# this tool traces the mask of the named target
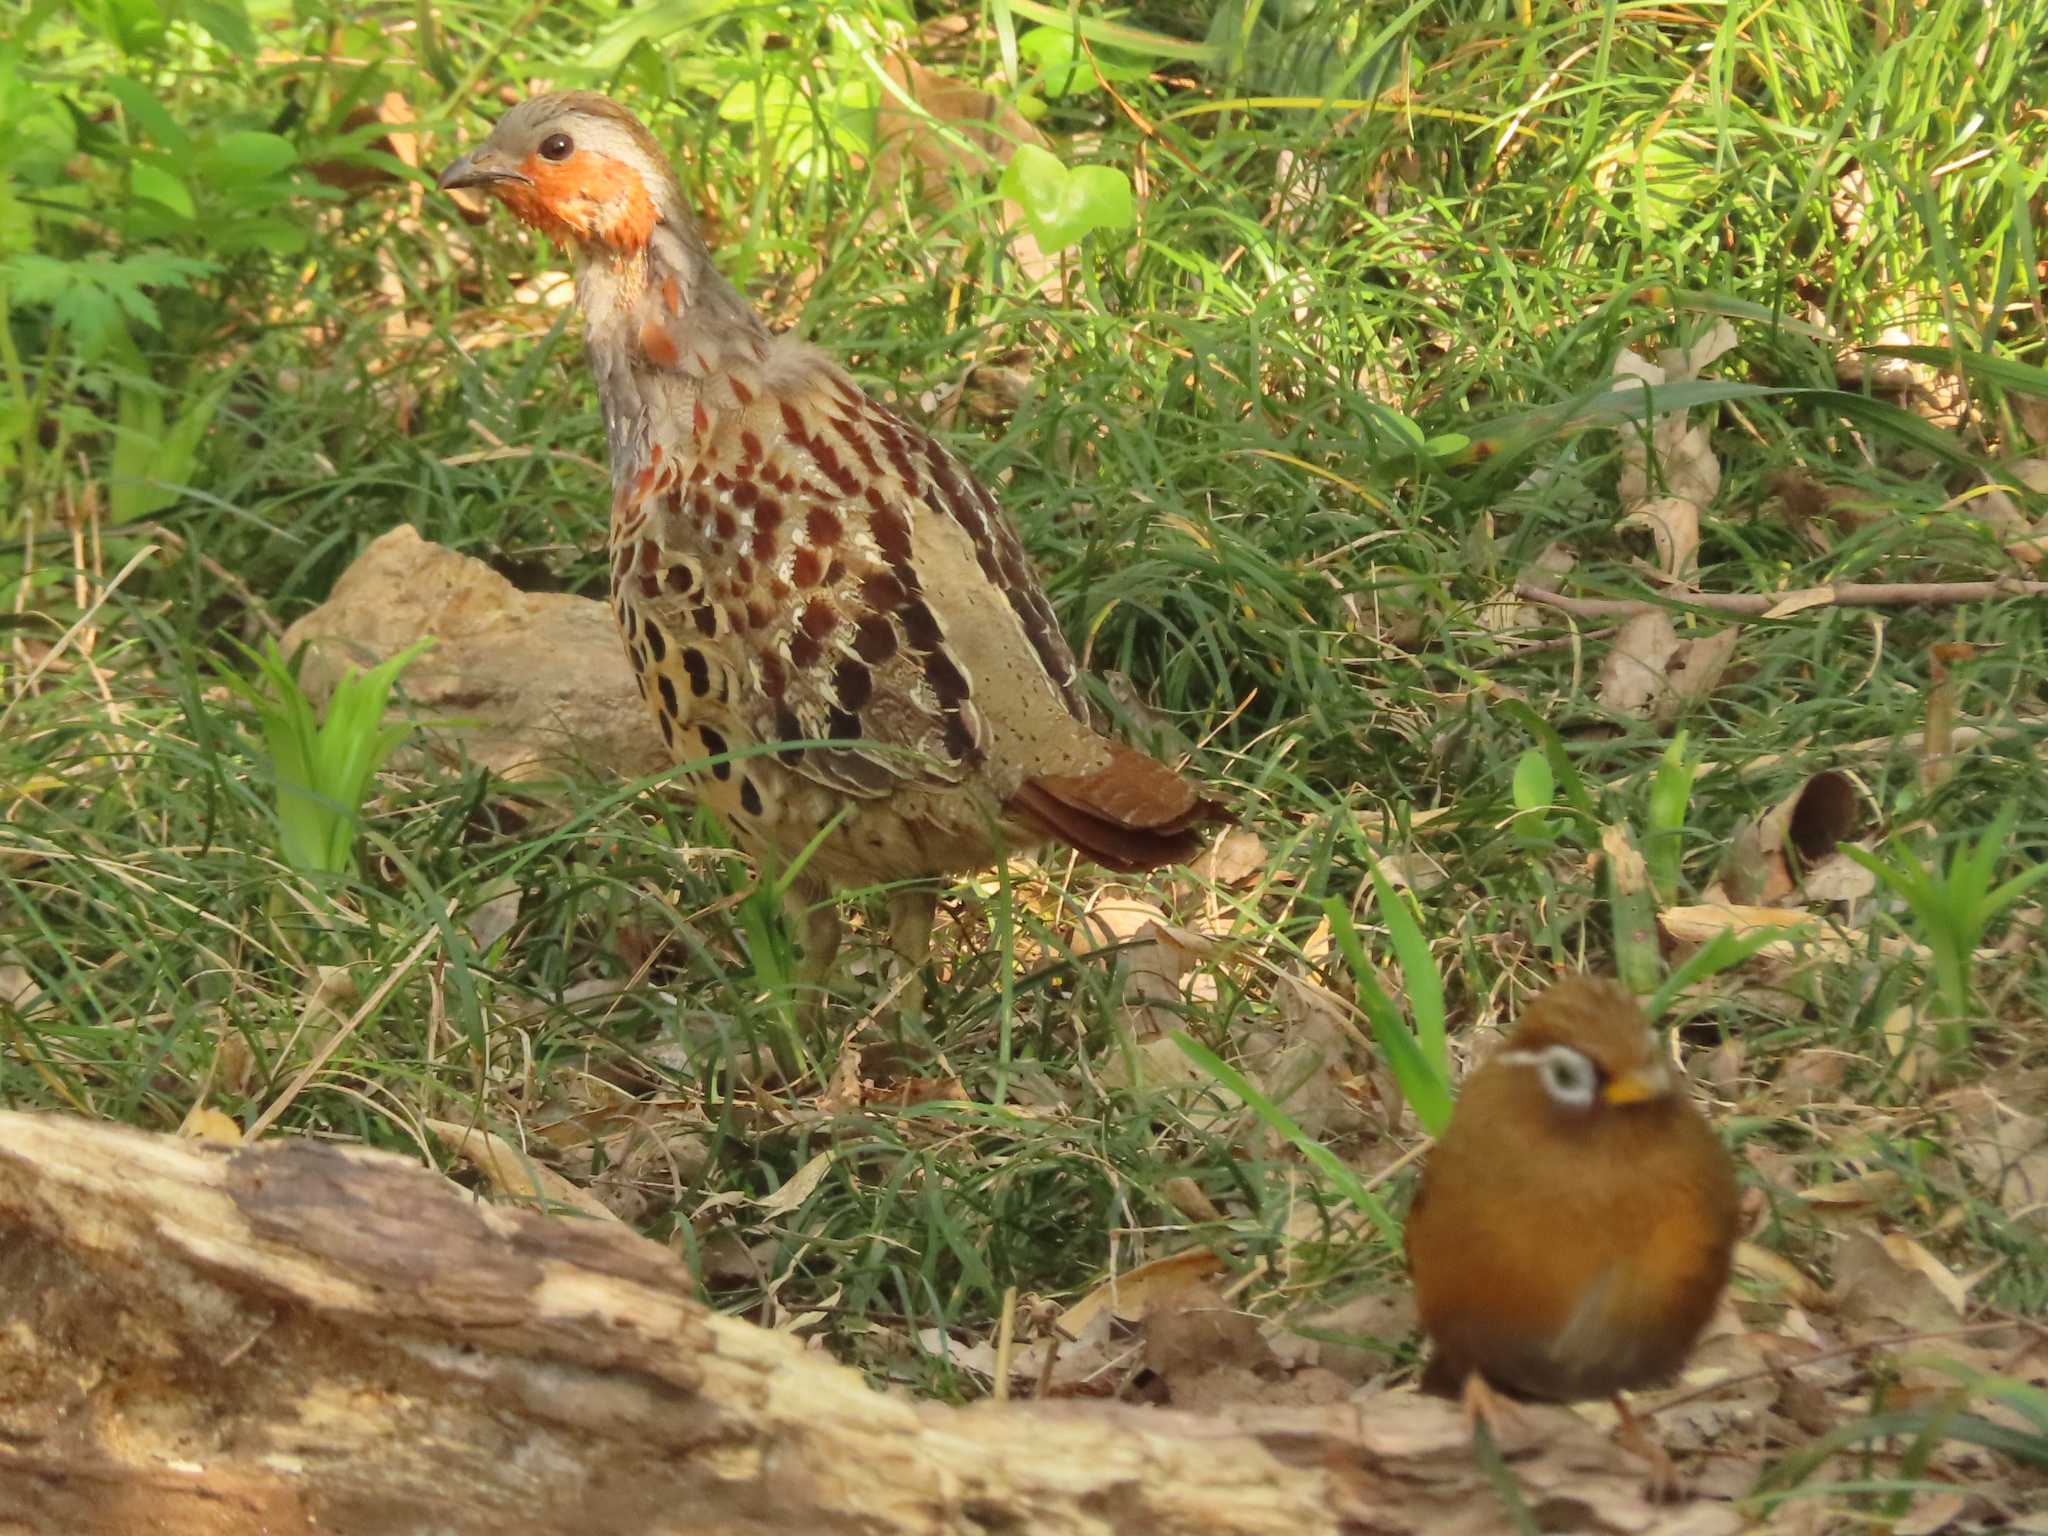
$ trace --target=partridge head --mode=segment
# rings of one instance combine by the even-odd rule
[[[1616,1395],[1666,1378],[1680,1367],[1714,1311],[1726,1284],[1738,1228],[1739,1201],[1733,1164],[1628,992],[1610,981],[1575,976],[1555,983],[1526,1007],[1514,1033],[1467,1079],[1446,1132],[1431,1153],[1404,1235],[1421,1323],[1435,1347],[1424,1385],[1441,1390],[1493,1387],[1521,1397],[1567,1401]]]
[[[883,882],[926,882],[892,902],[892,942],[915,964],[929,943],[932,878],[988,865],[1008,850],[1058,841],[1113,869],[1137,871],[1189,858],[1222,807],[1167,767],[1098,733],[1091,725],[1073,658],[1015,532],[987,489],[932,436],[870,397],[823,351],[769,330],[713,265],[659,144],[629,111],[594,93],[537,96],[507,111],[482,145],[447,168],[441,186],[482,188],[569,251],[607,430],[612,488],[609,536],[613,605],[648,705],[695,793],[721,815],[742,848],[770,865],[802,860],[790,892],[805,917],[807,971],[820,976],[838,939],[832,889]]]

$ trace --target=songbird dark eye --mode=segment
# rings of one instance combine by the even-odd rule
[[[542,141],[539,147],[540,156],[550,161],[557,162],[565,160],[574,152],[574,144],[568,135],[559,132],[550,135]]]

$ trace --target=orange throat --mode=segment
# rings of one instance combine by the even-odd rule
[[[659,214],[641,176],[619,160],[585,150],[557,164],[531,154],[520,167],[529,184],[505,183],[496,188],[502,201],[513,214],[542,233],[567,244],[604,247],[620,257],[643,253]]]

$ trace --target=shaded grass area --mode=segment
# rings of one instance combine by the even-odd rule
[[[775,319],[827,341],[871,390],[946,429],[1010,507],[1112,715],[1228,789],[1269,858],[1223,885],[1175,872],[1142,894],[1217,942],[1184,994],[1152,1004],[1233,1061],[1292,1031],[1283,979],[1352,986],[1318,924],[1328,894],[1371,916],[1361,845],[1405,859],[1466,1052],[1520,991],[1562,964],[1609,968],[1614,936],[1592,859],[1598,827],[1532,843],[1512,795],[1528,706],[1559,732],[1605,823],[1644,825],[1651,772],[1677,725],[1704,759],[1683,828],[1683,901],[1708,891],[1743,826],[1823,767],[1855,776],[1867,840],[1945,852],[2017,805],[2005,873],[2038,861],[2048,837],[2039,600],[1882,611],[1817,608],[1745,626],[1723,683],[1666,725],[1618,715],[1598,702],[1603,640],[1541,613],[1504,632],[1489,611],[1550,546],[1569,548],[1581,590],[1654,596],[1645,535],[1616,527],[1621,433],[1540,425],[1606,382],[1618,351],[1683,345],[1726,316],[1739,342],[1712,376],[1764,389],[1702,410],[1724,475],[1699,543],[1699,585],[1718,592],[1980,577],[2013,569],[1984,486],[2036,524],[2048,506],[2012,468],[2041,442],[2042,6],[1448,5],[1361,18],[1353,6],[1266,7],[1251,21],[1157,5],[1124,18],[1207,51],[1047,102],[1041,124],[1063,157],[1126,169],[1142,196],[1139,229],[1067,253],[1067,301],[1033,296],[1003,255],[1002,207],[971,177],[948,200],[862,174],[828,135],[805,161],[729,106],[736,88],[780,79],[822,101],[902,38],[930,68],[1002,89],[1001,7],[948,30],[879,2],[851,24],[807,5],[732,10],[627,51],[604,7],[552,7],[515,32],[489,7],[438,7],[437,27],[349,28],[326,65],[326,22],[279,31],[303,61],[235,72],[196,50],[127,58],[182,121],[251,110],[248,96],[289,84],[311,161],[353,104],[402,91],[448,155],[524,80],[605,85],[650,112],[732,272]],[[559,259],[497,219],[474,229],[406,182],[293,208],[311,243],[293,258],[232,255],[121,351],[85,352],[13,283],[13,372],[43,439],[16,445],[13,661],[0,750],[6,982],[0,1099],[172,1129],[201,1101],[250,1123],[407,955],[420,953],[277,1122],[446,1159],[425,1121],[481,1122],[531,1147],[693,1260],[718,1302],[775,1323],[802,1315],[871,1372],[946,1394],[983,1389],[911,1342],[919,1329],[986,1338],[1008,1288],[1068,1301],[1105,1274],[1196,1242],[1227,1250],[1245,1304],[1276,1315],[1398,1281],[1397,1256],[1238,1104],[1138,1069],[1131,951],[1076,944],[1076,913],[1109,887],[1057,861],[954,902],[948,978],[916,1027],[861,1025],[881,962],[859,956],[812,1077],[778,1081],[762,1054],[782,1011],[744,926],[750,873],[684,805],[594,781],[568,805],[453,767],[400,760],[366,807],[360,875],[318,886],[279,862],[265,761],[211,663],[320,602],[363,543],[402,520],[535,586],[602,595],[603,440],[574,322],[524,289]],[[1682,1005],[1687,1044],[1744,1051],[1714,1096],[1766,1202],[1757,1242],[1822,1275],[1832,1228],[1788,1183],[1892,1174],[1869,1218],[1917,1235],[1998,1307],[2048,1306],[2040,1221],[1953,1153],[1950,1087],[2035,1081],[2048,1061],[2038,906],[1994,928],[1969,1057],[1912,1077],[1888,1021],[1922,1000],[1922,966],[1877,942],[1912,927],[1878,895],[1836,915],[1870,938],[1838,958],[1703,991]],[[148,528],[110,523],[108,401],[137,369],[172,395],[231,376],[220,414]],[[1961,393],[1924,371],[1912,398],[1837,369],[1852,346],[1930,341],[2034,367]],[[1388,1168],[1414,1143],[1364,1050],[1350,1050],[1328,1140],[1360,1168]],[[1990,733],[1934,783],[1918,749],[1937,642],[1977,648],[1959,677],[1959,718]],[[886,1113],[818,1107],[850,1032],[882,1084],[955,1079],[964,1093]],[[95,58],[50,22],[24,44],[44,88],[93,110]],[[1808,537],[1773,496],[1784,470],[1859,493],[1870,512]],[[1022,369],[1029,389],[988,418],[972,407],[981,367]],[[94,227],[48,213],[47,249],[80,261]],[[825,1151],[831,1163],[801,1202],[761,1205]],[[1783,1067],[1840,1058],[1820,1093],[1788,1086]],[[104,581],[148,542],[159,547],[111,594]],[[124,107],[110,121],[138,145],[151,130]]]

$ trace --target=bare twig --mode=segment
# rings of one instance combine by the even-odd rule
[[[2009,596],[2048,596],[2048,583],[2004,577],[1981,581],[1889,584],[1838,583],[1772,594],[1675,592],[1668,601],[1576,597],[1522,581],[1515,584],[1517,596],[1583,619],[1622,618],[1688,606],[1737,617],[1761,617],[1777,612],[1786,615],[1808,608],[1838,607],[1941,605],[1974,602]]]

